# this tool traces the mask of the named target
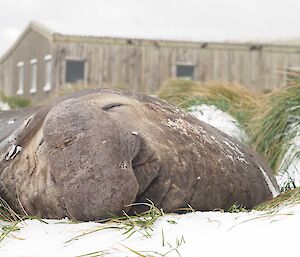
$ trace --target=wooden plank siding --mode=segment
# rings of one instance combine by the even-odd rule
[[[240,50],[216,48],[217,49],[206,49],[179,47],[162,47],[155,45],[109,44],[73,43],[64,42],[55,44],[55,56],[60,56],[59,59],[67,59],[78,58],[86,61],[87,68],[87,83],[100,87],[127,85],[131,90],[149,93],[153,93],[158,89],[162,82],[170,78],[175,77],[176,68],[176,64],[191,64],[195,66],[195,79],[200,81],[213,80],[225,82],[233,82],[240,83],[255,91],[270,89],[285,86],[286,82],[286,72],[290,66],[300,66],[300,54],[271,51],[255,50],[244,49]],[[60,73],[58,77],[63,77],[63,61],[55,66],[56,72]],[[60,88],[65,83],[63,78],[58,83]]]
[[[254,91],[261,91],[285,86],[287,79],[286,72],[292,67],[300,67],[300,46],[253,45],[249,44],[207,43],[127,39],[70,36],[57,34],[46,36],[33,30],[29,31],[10,54],[0,60],[0,89],[7,95],[15,95],[18,87],[18,72],[17,63],[23,61],[25,72],[24,97],[29,98],[34,102],[39,102],[48,96],[49,92],[44,92],[43,88],[45,84],[45,65],[44,56],[50,54],[52,58],[52,91],[65,86],[66,76],[66,60],[85,60],[85,83],[97,87],[127,87],[131,90],[153,94],[165,80],[176,77],[176,64],[183,64],[194,65],[194,79],[200,81],[206,81],[210,80],[239,83]],[[30,85],[30,59],[37,59],[38,68],[38,91],[34,94],[29,93]]]

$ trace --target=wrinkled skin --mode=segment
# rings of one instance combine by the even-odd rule
[[[0,112],[0,152],[1,156],[0,171],[0,194],[11,206],[15,211],[45,218],[60,218],[67,217],[77,220],[95,220],[106,217],[110,213],[119,214],[122,210],[131,211],[141,211],[143,207],[139,206],[133,208],[126,206],[135,202],[142,203],[149,199],[166,212],[170,212],[189,205],[198,210],[212,210],[218,208],[226,209],[237,203],[249,208],[272,198],[278,189],[276,182],[265,162],[253,151],[225,134],[181,111],[169,104],[154,97],[110,89],[96,89],[78,92],[60,99],[44,107],[14,111]],[[17,154],[13,145],[23,148]]]

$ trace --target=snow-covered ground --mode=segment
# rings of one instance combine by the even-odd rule
[[[258,211],[234,213],[210,212],[197,212],[185,214],[168,214],[161,217],[155,222],[151,229],[137,231],[128,238],[128,234],[124,234],[125,230],[120,225],[114,224],[85,223],[69,224],[67,220],[46,220],[47,224],[37,220],[28,220],[19,225],[20,230],[11,233],[0,243],[0,256],[11,257],[46,257],[63,256],[61,257],[90,256],[179,256],[185,257],[204,256],[228,256],[232,257],[239,256],[269,256],[273,257],[291,255],[298,256],[299,252],[297,247],[299,239],[291,231],[300,231],[300,203],[280,209],[275,213],[259,212]],[[112,225],[118,228],[107,228]],[[88,233],[96,230],[96,232]]]

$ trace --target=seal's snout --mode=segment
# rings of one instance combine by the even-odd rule
[[[61,103],[50,111],[45,120],[44,131],[44,137],[49,153],[51,168],[51,172],[59,186],[67,214],[72,218],[79,220],[95,220],[108,215],[105,213],[112,213],[122,210],[125,206],[134,202],[138,191],[138,183],[132,170],[130,156],[128,156],[128,151],[122,151],[122,147],[125,148],[121,128],[119,124],[108,116],[108,114],[94,105],[74,99],[70,99]]]

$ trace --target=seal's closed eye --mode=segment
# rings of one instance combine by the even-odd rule
[[[123,106],[125,105],[121,103],[111,103],[109,104],[108,104],[102,107],[102,109],[106,111],[116,108]]]

